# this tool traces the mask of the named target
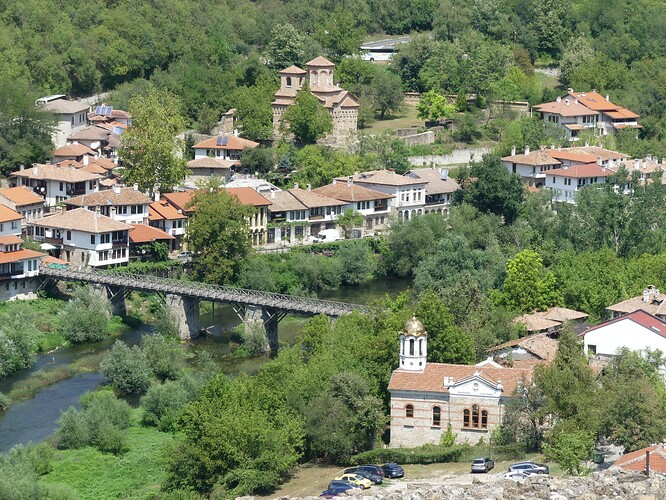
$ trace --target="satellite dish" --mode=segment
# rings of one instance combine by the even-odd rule
[[[90,144],[90,149],[96,150],[94,149],[99,149],[100,145],[100,143],[99,141],[95,141]]]

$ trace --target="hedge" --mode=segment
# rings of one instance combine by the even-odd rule
[[[467,446],[454,446],[449,448],[444,448],[434,451],[428,451],[416,449],[385,448],[368,451],[350,457],[350,465],[357,465],[371,463],[384,463],[393,462],[403,464],[425,464],[451,462],[459,461]]]

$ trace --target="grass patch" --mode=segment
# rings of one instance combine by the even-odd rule
[[[383,120],[378,119],[372,123],[370,127],[361,130],[361,132],[366,132],[370,134],[376,134],[395,129],[415,127],[425,127],[425,121],[418,118],[416,108],[412,106],[403,106],[402,112],[395,116],[388,117]]]
[[[11,401],[16,402],[32,398],[43,389],[60,381],[73,377],[78,372],[71,366],[63,366],[48,370],[40,370],[34,373],[33,375],[26,379],[15,383],[14,386],[8,395]]]
[[[150,427],[132,426],[127,431],[127,442],[129,450],[121,456],[101,452],[94,448],[88,447],[78,450],[60,450],[56,452],[53,470],[41,479],[51,484],[64,484],[74,489],[82,500],[97,500],[103,498],[147,498],[159,491],[160,485],[164,478],[164,455],[166,450],[176,440],[172,434],[162,432]],[[138,416],[139,410],[135,410]]]

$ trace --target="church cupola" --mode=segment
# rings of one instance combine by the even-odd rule
[[[427,334],[423,324],[413,316],[411,319],[406,322],[400,335],[400,360],[399,369],[413,371],[423,371],[426,365],[427,353]]]

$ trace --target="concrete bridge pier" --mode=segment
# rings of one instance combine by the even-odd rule
[[[278,323],[285,314],[276,309],[257,305],[246,305],[243,319],[246,330],[251,329],[260,331],[264,334],[266,341],[266,350],[272,350],[274,351],[278,349]]]
[[[200,324],[199,299],[191,297],[172,294],[167,293],[165,299],[166,305],[174,317],[177,323],[180,337],[183,341],[199,336],[201,326]]]

